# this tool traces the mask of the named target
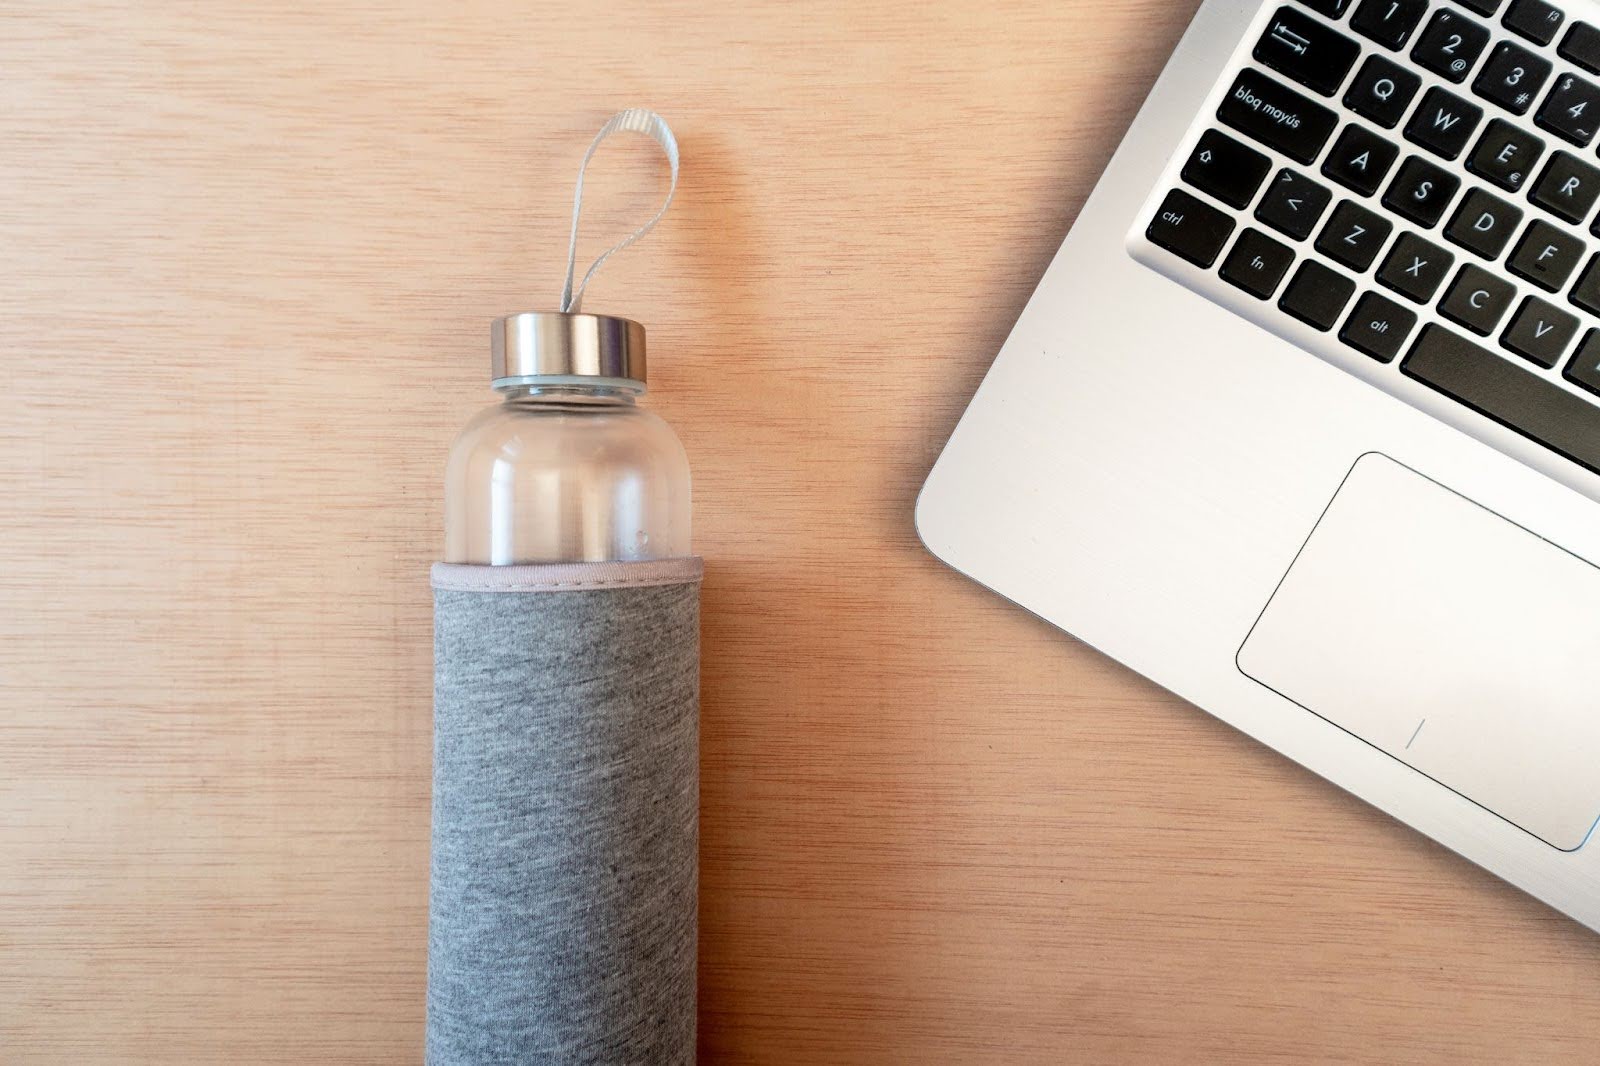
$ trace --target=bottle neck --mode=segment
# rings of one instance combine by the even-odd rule
[[[632,390],[611,386],[566,384],[550,385],[522,384],[499,389],[504,403],[520,405],[551,405],[595,407],[634,407],[636,394]]]

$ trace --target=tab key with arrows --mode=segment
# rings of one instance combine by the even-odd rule
[[[1355,41],[1326,26],[1300,10],[1285,6],[1276,12],[1253,51],[1256,60],[1324,96],[1331,96],[1339,87],[1359,57],[1360,47]]]

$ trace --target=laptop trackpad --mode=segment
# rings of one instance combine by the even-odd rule
[[[1239,651],[1238,665],[1245,674],[1562,851],[1581,847],[1600,813],[1600,569],[1381,454],[1359,459]]]

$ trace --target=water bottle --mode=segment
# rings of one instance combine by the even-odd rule
[[[501,401],[472,419],[455,440],[445,468],[445,558],[434,566],[435,724],[426,1058],[434,1066],[476,1066],[489,1063],[693,1063],[696,1051],[699,592],[702,562],[690,552],[690,470],[684,448],[666,423],[637,402],[646,389],[645,330],[626,318],[580,313],[570,250],[560,311],[514,314],[494,321],[491,332],[491,383]],[[677,171],[676,144],[658,115],[631,110],[606,123],[589,154],[610,131],[626,130],[655,136]]]

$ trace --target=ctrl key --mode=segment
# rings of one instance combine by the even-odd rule
[[[1224,212],[1207,204],[1183,190],[1172,190],[1165,198],[1146,231],[1147,238],[1153,243],[1202,268],[1208,268],[1214,263],[1235,227],[1234,219]]]

